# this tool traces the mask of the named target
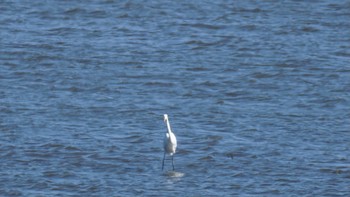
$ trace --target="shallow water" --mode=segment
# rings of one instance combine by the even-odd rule
[[[319,0],[310,2],[294,1],[202,1],[96,1],[25,1],[7,0],[0,2],[0,154],[0,193],[5,196],[230,196],[298,196],[302,195],[323,196],[350,196],[350,118],[350,3],[346,1]],[[163,155],[162,142],[166,127],[161,116],[167,112],[178,141],[178,149],[175,155],[175,173],[168,160],[162,173],[161,164]]]

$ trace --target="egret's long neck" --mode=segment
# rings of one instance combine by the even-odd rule
[[[167,127],[168,131],[168,133],[171,133],[172,132],[171,129],[169,120],[166,120]]]

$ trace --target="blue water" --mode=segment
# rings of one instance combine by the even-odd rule
[[[245,1],[124,1],[104,0],[74,1],[32,1],[6,0],[0,2],[0,190],[1,196],[350,196],[350,2],[345,0],[299,1],[295,0]],[[171,172],[171,161],[166,161],[165,171],[161,170],[163,151],[162,142],[166,129],[162,116],[169,113],[170,122],[178,140],[178,148],[175,157],[175,172]]]

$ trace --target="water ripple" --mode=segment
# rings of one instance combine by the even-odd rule
[[[265,196],[277,195],[349,196],[349,119],[350,114],[349,47],[349,3],[343,0],[335,2],[328,0],[311,2],[295,1],[252,1],[178,2],[168,1],[126,2],[107,0],[83,2],[6,1],[0,6],[1,44],[0,55],[0,155],[1,159],[0,192],[3,196],[157,196],[163,195],[184,196]],[[174,156],[175,172],[169,166],[162,172],[163,138],[167,130],[161,116],[165,113],[169,114],[172,128],[178,139],[178,149]]]

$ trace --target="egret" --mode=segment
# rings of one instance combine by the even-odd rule
[[[167,114],[164,114],[164,122],[166,123],[167,127],[167,132],[164,139],[164,154],[162,164],[162,171],[164,167],[164,163],[166,155],[166,154],[170,155],[172,159],[172,166],[174,171],[174,155],[176,151],[177,143],[176,137],[174,133],[172,131],[170,125],[169,119]]]

